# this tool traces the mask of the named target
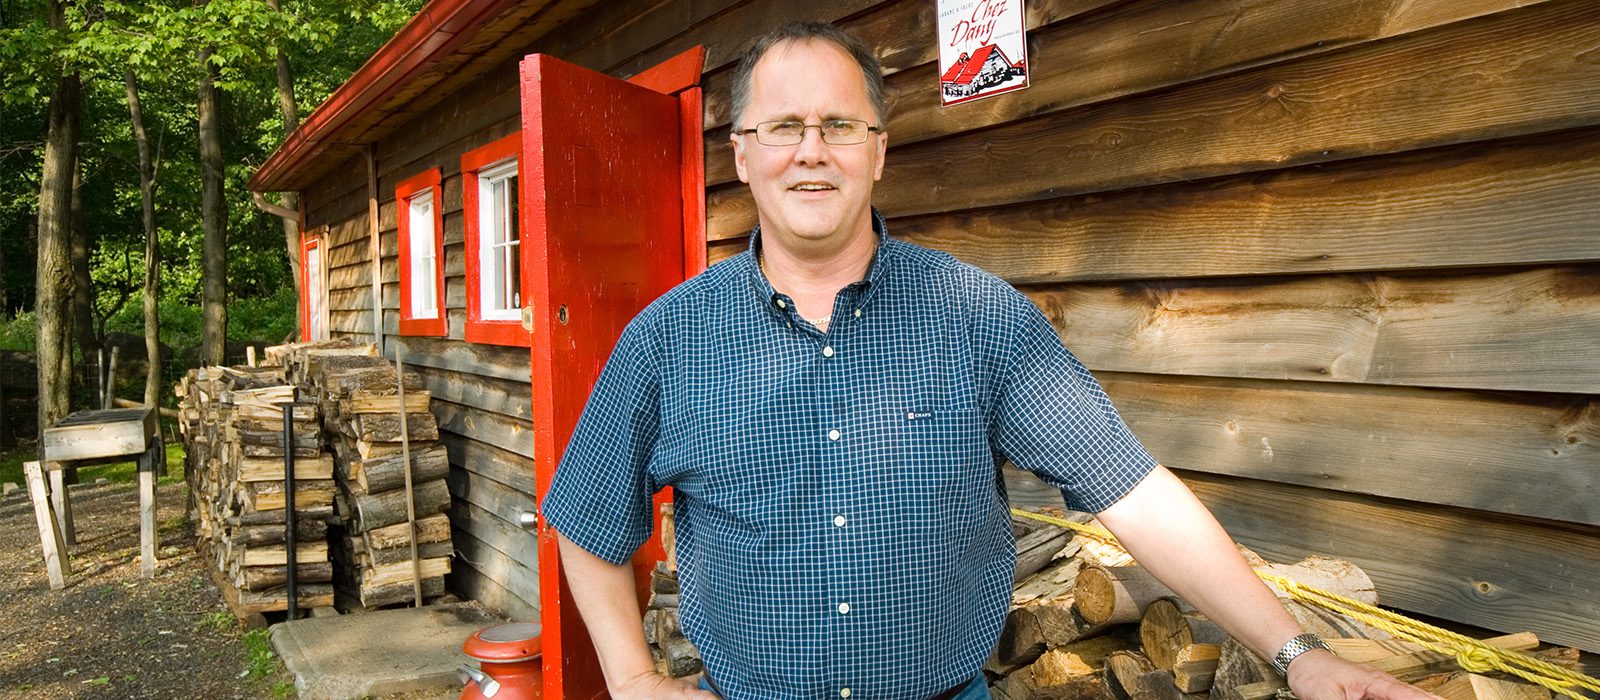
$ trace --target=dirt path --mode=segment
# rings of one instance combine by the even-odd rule
[[[247,640],[226,608],[193,548],[193,537],[184,519],[185,484],[163,484],[158,493],[159,569],[153,580],[139,577],[137,498],[132,484],[74,487],[72,492],[78,545],[71,548],[72,570],[65,590],[49,591],[32,509],[26,495],[14,494],[0,501],[0,698],[266,698],[294,696],[291,680],[275,659],[261,659],[262,639]],[[253,674],[250,649],[258,650]]]

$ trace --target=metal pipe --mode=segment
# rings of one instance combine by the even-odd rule
[[[285,510],[286,581],[287,607],[287,618],[292,621],[298,617],[298,610],[296,576],[297,560],[295,502],[294,409],[299,402],[293,400],[279,405],[283,407],[283,422]]]

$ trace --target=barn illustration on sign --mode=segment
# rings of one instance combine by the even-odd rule
[[[964,54],[946,70],[941,79],[942,89],[947,98],[963,98],[1009,82],[1025,79],[1025,66],[1021,61],[1014,63],[1008,58],[1000,47],[994,44],[988,44],[979,48],[970,55]]]

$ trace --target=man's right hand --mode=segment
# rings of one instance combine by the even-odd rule
[[[610,689],[610,694],[614,700],[646,700],[669,699],[702,700],[717,700],[718,696],[699,688],[697,683],[688,679],[673,679],[662,676],[652,671],[625,680],[619,687]]]

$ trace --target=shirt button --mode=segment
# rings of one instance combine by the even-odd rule
[[[775,303],[781,309],[786,309],[788,304],[782,299],[777,299]]]
[[[862,309],[857,308],[854,312],[854,316],[858,318],[862,316]]]
[[[846,698],[850,697],[851,693],[851,688],[845,687],[840,690],[839,694],[841,698]]]
[[[846,518],[841,515],[836,515],[833,519],[833,524],[837,527],[844,527],[846,523]]]
[[[825,346],[822,351],[823,356],[829,358],[833,357],[835,353],[834,349],[830,346]]]
[[[848,614],[850,610],[850,605],[847,603],[839,603],[838,610],[839,614]]]
[[[839,440],[841,436],[841,432],[837,429],[829,430],[828,437],[830,441],[835,441]]]

